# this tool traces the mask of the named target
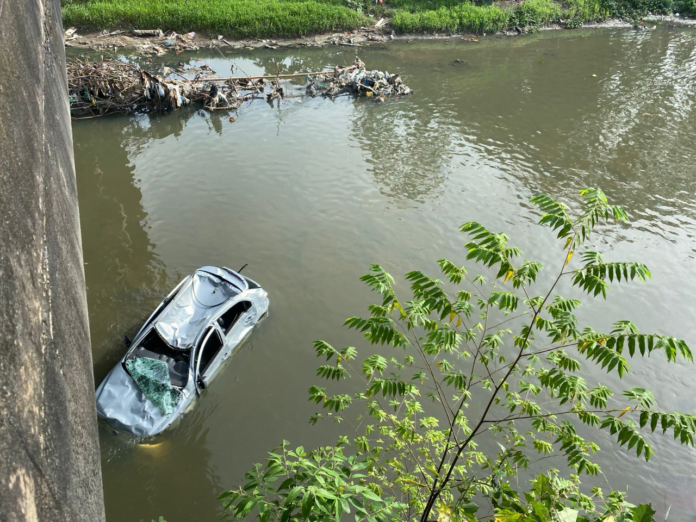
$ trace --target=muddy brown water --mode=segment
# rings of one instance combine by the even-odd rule
[[[695,318],[696,146],[696,31],[662,27],[655,31],[607,30],[555,32],[520,38],[401,43],[359,52],[369,67],[401,72],[416,95],[381,105],[347,98],[290,100],[277,107],[260,101],[242,108],[232,124],[226,115],[184,111],[164,116],[112,117],[73,124],[95,373],[98,383],[124,353],[123,335],[132,335],[162,297],[182,277],[204,263],[242,267],[270,292],[271,313],[177,428],[146,446],[99,427],[108,521],[148,521],[161,515],[169,522],[216,521],[219,493],[240,483],[244,472],[284,438],[307,447],[332,442],[345,428],[329,424],[310,426],[307,419],[316,408],[307,401],[307,388],[317,382],[311,341],[322,338],[338,345],[362,345],[359,336],[340,328],[345,317],[362,313],[372,297],[356,279],[377,261],[398,276],[415,267],[437,273],[435,260],[444,257],[464,262],[463,237],[456,228],[469,219],[508,233],[529,258],[557,264],[559,254],[552,235],[535,226],[529,197],[543,191],[562,198],[586,185],[601,186],[614,201],[630,209],[633,225],[612,229],[597,242],[610,259],[637,259],[648,263],[654,278],[646,285],[614,286],[607,302],[596,302],[580,315],[597,329],[607,329],[613,320],[631,318],[644,330],[684,337],[696,349]],[[601,434],[599,460],[606,475],[596,480],[601,487],[627,490],[634,501],[649,501],[672,522],[696,517],[696,453],[662,436],[651,436],[657,454],[649,464],[614,446]],[[631,373],[620,382],[586,363],[583,372],[591,386],[599,380],[618,387],[644,385],[653,389],[662,408],[695,412],[693,364],[667,364],[660,354],[633,362]],[[188,64],[207,63],[225,75],[232,60],[247,74],[275,73],[277,60],[290,73],[353,60],[354,48],[331,48],[221,56],[182,55]]]

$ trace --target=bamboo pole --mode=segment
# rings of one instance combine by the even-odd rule
[[[271,80],[279,78],[287,78],[322,75],[323,74],[334,73],[333,69],[328,71],[310,72],[297,73],[276,75],[258,76],[232,77],[223,78],[211,77],[201,77],[197,79],[200,81],[206,81],[210,82],[215,81],[229,81],[252,80],[257,80],[262,79],[267,80]]]

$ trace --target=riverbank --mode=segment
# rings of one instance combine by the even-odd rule
[[[469,32],[459,33],[433,33],[393,34],[386,25],[382,27],[364,27],[356,30],[337,33],[328,33],[296,38],[260,38],[236,39],[213,33],[193,32],[179,34],[174,31],[167,32],[156,30],[152,31],[157,36],[148,36],[146,31],[117,29],[112,31],[94,32],[83,34],[72,28],[66,32],[65,45],[79,51],[94,52],[108,52],[127,51],[146,56],[161,56],[171,53],[181,54],[186,51],[194,51],[204,49],[216,49],[223,53],[229,51],[294,48],[306,48],[332,46],[367,47],[383,45],[390,41],[404,41],[460,39],[475,43],[480,41],[483,35]],[[619,28],[639,30],[652,30],[658,22],[673,25],[696,27],[696,20],[671,15],[665,16],[649,15],[639,22],[631,22],[614,19],[598,22],[583,23],[580,27],[589,28]],[[525,34],[531,31],[548,31],[566,29],[564,24],[556,22],[533,28],[509,28],[489,36],[511,37]]]
[[[615,19],[635,22],[650,15],[683,17],[696,15],[696,0],[524,0],[503,0],[484,5],[463,3],[459,0],[386,0],[385,4],[367,0],[205,0],[62,0],[63,23],[66,28],[73,26],[85,33],[113,32],[118,30],[143,29],[160,29],[165,33],[203,33],[206,40],[220,36],[227,41],[262,38],[305,38],[309,36],[350,32],[375,32],[385,36],[462,33],[485,34],[509,31],[530,32],[552,25],[568,28]]]

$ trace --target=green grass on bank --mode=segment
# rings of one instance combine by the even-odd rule
[[[422,32],[469,31],[479,33],[488,33],[497,32],[509,27],[520,26],[539,26],[561,19],[563,10],[560,5],[550,0],[528,0],[513,8],[494,5],[477,5],[464,3],[447,7],[443,6],[435,10],[413,10],[399,9],[394,12],[393,26],[397,31],[406,33],[415,32]]]
[[[696,0],[525,0],[521,3],[463,0],[385,0],[385,4],[376,4],[369,0],[62,0],[64,25],[94,30],[122,28],[158,28],[180,32],[192,30],[223,34],[233,38],[264,37],[291,37],[347,30],[370,24],[379,16],[389,16],[394,30],[399,33],[417,33],[462,32],[491,33],[516,26],[533,28],[561,20],[569,27],[577,27],[583,23],[613,18],[636,20],[649,13],[658,14],[678,13],[689,16],[696,16]]]
[[[465,2],[453,2],[449,0],[430,0],[424,3],[417,0],[391,0],[399,6],[394,10],[392,24],[396,32],[409,33],[422,32],[429,33],[467,31],[482,33],[490,33],[517,26],[533,28],[561,21],[568,27],[578,27],[583,23],[600,21],[612,18],[620,18],[628,20],[637,20],[649,14],[666,14],[677,12],[686,15],[696,15],[696,0],[526,0],[521,3],[510,5],[494,3],[483,5]]]
[[[135,28],[173,30],[180,32],[194,30],[218,33],[234,38],[263,37],[291,37],[326,32],[347,30],[369,24],[370,20],[356,10],[341,5],[311,0],[98,0],[77,2],[63,2],[63,19],[65,27],[74,26],[97,30],[107,28]]]

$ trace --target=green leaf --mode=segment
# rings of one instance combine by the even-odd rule
[[[558,522],[576,522],[578,517],[579,512],[576,510],[567,507],[557,513]]]
[[[497,510],[494,517],[495,522],[521,522],[525,517],[524,513],[514,511],[507,509]]]
[[[302,517],[306,519],[309,515],[314,505],[314,499],[313,495],[309,494],[305,494],[302,501],[301,507],[301,511]]]
[[[276,490],[276,492],[279,492],[285,489],[286,489],[296,481],[295,477],[290,477],[281,483],[279,487]]]
[[[655,401],[653,394],[649,390],[642,388],[638,387],[634,387],[623,392],[623,395],[628,398],[628,399],[639,403],[641,407],[647,410],[651,408],[654,405]],[[643,423],[641,427],[645,424]]]
[[[364,375],[370,377],[376,372],[381,375],[387,366],[387,359],[377,354],[375,354],[364,360],[362,367]]]
[[[364,488],[361,492],[364,497],[370,500],[377,502],[382,502],[382,499],[368,488]]]
[[[654,516],[656,515],[656,511],[653,509],[651,504],[639,504],[638,506],[631,508],[630,512],[633,515],[632,522],[654,522]]]
[[[297,486],[292,489],[288,494],[286,498],[285,505],[288,505],[292,503],[298,496],[303,490],[303,487],[299,486]]]
[[[265,504],[260,504],[258,510],[259,508],[259,522],[269,522],[270,517],[272,513],[272,510],[269,505]]]
[[[243,518],[247,516],[256,505],[257,505],[258,501],[258,500],[254,498],[252,499],[248,499],[244,505],[243,509],[239,511],[238,511],[238,514],[239,518]],[[239,510],[239,506],[238,505],[238,510]]]
[[[319,487],[316,491],[316,495],[320,496],[324,498],[327,498],[331,500],[335,500],[339,498],[334,494],[325,489]]]
[[[459,506],[465,513],[473,515],[474,514],[478,511],[479,507],[476,503],[472,502],[466,502],[468,503],[464,503]]]

